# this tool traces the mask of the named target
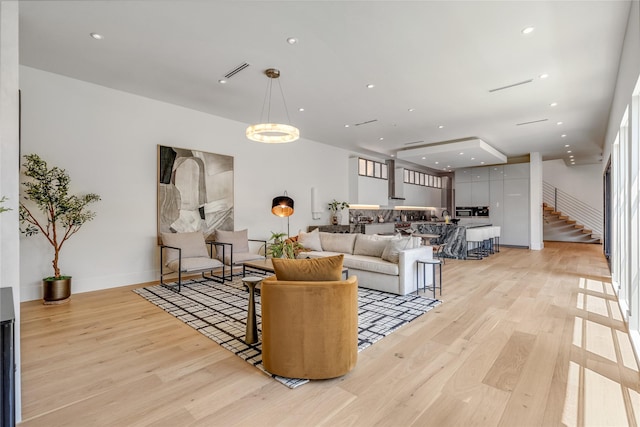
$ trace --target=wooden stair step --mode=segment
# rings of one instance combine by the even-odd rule
[[[553,211],[552,210],[551,215],[554,215],[558,216],[562,214],[562,213],[557,211]]]
[[[546,206],[542,209],[545,211],[554,211],[554,208],[552,207]]]
[[[567,222],[565,223],[570,224],[576,224],[577,222],[576,220],[572,220],[570,219],[565,221]]]
[[[579,229],[583,229],[584,227],[584,225],[578,224],[574,224],[574,228]]]
[[[561,220],[565,220],[569,219],[569,217],[565,215],[560,215],[559,218]]]
[[[593,230],[586,229],[582,229],[581,232],[585,234],[589,234],[593,233]]]

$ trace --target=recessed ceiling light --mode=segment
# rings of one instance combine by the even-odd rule
[[[301,107],[299,108],[298,109],[299,112],[303,112],[306,110],[302,107]]]
[[[425,160],[426,158],[427,157],[422,157],[422,160]]]
[[[376,86],[373,84],[367,84],[366,88],[367,87],[369,89],[373,88]]]
[[[545,79],[549,77],[549,74],[545,73],[542,74],[538,77],[541,79]]]
[[[574,155],[571,155],[568,157],[573,158],[574,158]]]
[[[102,40],[104,38],[103,35],[102,35],[98,33],[90,33],[90,36],[95,39],[98,40]]]
[[[447,168],[451,168],[451,166],[449,165],[447,165]]]
[[[410,112],[414,112],[415,110],[415,108],[409,108],[408,111]]]
[[[479,163],[484,164],[486,163],[483,161]]]
[[[471,160],[475,160],[475,157],[472,157]]]
[[[529,27],[526,27],[521,30],[522,34],[529,34],[533,32],[535,28],[531,26],[527,26]]]
[[[562,121],[558,121],[557,124],[557,125],[561,125],[564,123]]]
[[[460,152],[459,155],[464,155],[464,152]]]
[[[567,153],[572,153],[572,150],[567,150]]]
[[[558,105],[557,102],[552,102],[550,105],[550,107],[554,107]]]
[[[436,165],[440,163],[438,162],[437,160],[435,163]]]
[[[565,144],[564,147],[566,148],[570,147],[570,144]]]
[[[228,81],[224,79],[220,79],[219,78],[218,83],[222,84],[226,84],[227,82]]]
[[[393,155],[392,153],[391,157],[395,157],[394,153]]]
[[[297,43],[298,41],[297,39],[293,37],[290,37],[286,39],[287,43],[288,43],[292,45]]]
[[[384,137],[380,137],[379,139],[380,141],[384,140]]]
[[[438,127],[439,129],[443,129],[444,127],[444,125],[439,125]]]
[[[564,138],[568,135],[565,134],[562,134],[561,137]]]
[[[345,124],[344,126],[345,128],[349,128],[351,126],[349,124]]]

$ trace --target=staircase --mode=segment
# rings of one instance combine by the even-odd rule
[[[602,244],[602,213],[576,198],[544,182],[543,187],[543,230],[544,240],[580,242]],[[557,208],[562,205],[562,211]]]
[[[595,232],[560,212],[555,210],[555,208],[546,204],[548,203],[543,203],[544,236],[544,240],[581,242],[601,244],[602,242],[600,234]]]

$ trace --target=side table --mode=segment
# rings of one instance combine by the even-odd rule
[[[249,297],[247,313],[246,329],[245,342],[248,344],[253,344],[258,342],[257,325],[255,307],[255,288],[263,279],[263,278],[252,276],[242,277],[243,284],[249,289]]]
[[[442,295],[442,260],[438,259],[425,259],[421,260],[417,260],[416,277],[416,294],[418,294],[419,286],[419,270],[422,265],[422,279],[423,291],[426,291],[427,288],[426,283],[426,266],[430,264],[432,268],[433,280],[431,288],[433,289],[433,298],[436,299],[436,288],[440,289],[440,295]],[[439,268],[439,286],[436,286],[436,266],[440,267]]]

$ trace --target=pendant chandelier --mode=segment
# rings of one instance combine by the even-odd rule
[[[267,108],[267,122],[252,125],[246,128],[246,135],[248,139],[259,142],[268,143],[283,143],[292,142],[299,139],[299,130],[295,127],[290,125],[271,122],[270,117],[272,91],[273,81],[280,77],[280,70],[271,68],[264,71],[269,81],[261,115],[261,122],[264,115],[265,105]],[[285,100],[279,80],[278,83],[288,121],[290,122],[289,115]]]

